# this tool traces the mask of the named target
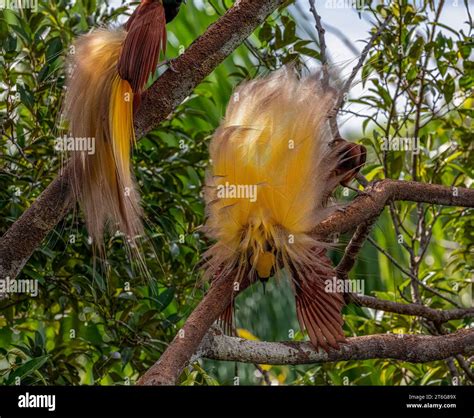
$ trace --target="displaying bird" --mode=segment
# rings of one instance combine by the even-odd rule
[[[256,280],[267,281],[270,277],[282,275],[284,270],[289,278],[296,300],[296,311],[301,328],[307,331],[313,345],[327,350],[331,347],[337,349],[344,340],[342,310],[344,302],[342,293],[327,291],[327,284],[336,274],[326,254],[328,244],[317,240],[312,234],[314,227],[338,206],[329,204],[331,194],[340,183],[346,185],[355,177],[366,158],[365,148],[338,138],[332,138],[327,116],[336,104],[337,90],[323,88],[317,76],[300,79],[289,70],[283,69],[267,77],[244,83],[236,91],[227,109],[225,118],[213,137],[210,146],[211,165],[206,180],[205,195],[207,218],[204,231],[215,242],[204,255],[205,277],[212,279],[223,275],[233,277],[236,283]],[[233,300],[221,318],[229,330],[233,317]]]
[[[106,228],[113,232],[120,231],[132,238],[142,231],[140,203],[130,166],[131,147],[135,140],[133,122],[133,115],[140,104],[140,96],[144,90],[147,82],[156,69],[160,55],[166,51],[166,24],[177,15],[182,0],[142,0],[122,29],[99,29],[80,37],[74,44],[65,99],[64,114],[69,123],[69,132],[72,139],[90,138],[94,140],[95,152],[91,154],[80,149],[74,149],[72,157],[73,171],[73,188],[85,214],[87,228],[93,241],[100,243]]]

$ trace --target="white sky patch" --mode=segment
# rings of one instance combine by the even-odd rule
[[[326,0],[316,1],[317,12],[321,15],[323,26],[327,29],[325,35],[328,53],[332,63],[342,68],[342,77],[348,77],[369,37],[369,31],[372,26],[367,20],[371,15],[362,13],[361,19],[355,10],[330,8],[325,6]],[[317,34],[314,25],[314,19],[309,10],[309,0],[297,0],[295,5],[288,7],[297,22],[298,35],[304,39],[317,39]],[[469,29],[467,22],[467,14],[463,0],[447,0],[439,21],[456,31],[463,29],[466,34]],[[352,115],[345,115],[339,118],[342,134],[355,133],[360,136],[363,118]],[[355,84],[350,92],[351,97],[361,97],[365,92],[360,83],[360,71],[355,80]],[[331,28],[336,28],[343,33],[346,38],[351,41],[352,45],[358,50],[357,54],[349,47],[345,43]],[[363,113],[365,106],[357,104],[350,104],[350,111]],[[197,8],[205,8],[206,0],[190,0]],[[123,4],[123,0],[111,0],[110,5],[117,8]],[[436,29],[451,37],[455,35],[443,28]],[[176,45],[177,38],[170,34],[171,41]],[[424,30],[423,25],[419,29]],[[317,67],[317,61],[313,68]]]

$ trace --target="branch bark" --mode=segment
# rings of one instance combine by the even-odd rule
[[[172,63],[175,71],[167,70],[144,95],[140,108],[135,117],[136,138],[140,138],[162,122],[191,92],[209,74],[249,36],[284,0],[240,0],[217,21],[180,56]],[[8,277],[12,279],[17,276],[30,257],[46,236],[75,204],[70,182],[70,171],[67,167],[43,192],[40,196],[9,229],[0,240],[0,279]]]
[[[69,180],[70,173],[70,168],[68,166],[40,195],[35,201],[7,231],[0,240],[0,279],[4,279],[8,277],[15,278],[22,269],[36,248],[46,236],[73,206],[74,199]]]
[[[474,352],[474,329],[464,329],[448,335],[439,336],[392,334],[380,334],[349,338],[339,351],[331,350],[328,354],[322,350],[318,351],[308,342],[264,342],[247,340],[240,338],[218,335],[212,332],[207,335],[199,351],[200,356],[205,358],[224,361],[277,365],[291,365],[375,359],[393,359],[416,363],[426,362],[446,359],[459,354],[468,355]]]
[[[182,329],[178,332],[166,351],[162,354],[158,362],[153,365],[137,382],[138,385],[172,385],[176,383],[183,370],[196,350],[213,323],[221,314],[230,301],[233,290],[233,281],[228,281],[228,276],[224,276],[214,281],[210,289],[203,299],[190,315]]]
[[[400,303],[386,300],[382,300],[372,296],[351,294],[351,300],[361,306],[383,311],[406,315],[419,316],[433,321],[439,323],[443,323],[452,320],[474,318],[474,308],[460,308],[445,310],[431,308],[423,305],[411,303]]]
[[[349,206],[345,207],[343,211],[336,212],[314,228],[313,232],[317,237],[325,238],[332,234],[349,232],[362,223],[373,221],[374,218],[378,217],[386,205],[392,201],[407,201],[428,203],[449,206],[474,207],[474,189],[460,188],[455,188],[432,184],[427,184],[418,182],[386,179],[375,183],[366,188],[363,195],[357,197]]]
[[[336,212],[318,225],[313,231],[315,235],[325,238],[336,232],[342,233],[354,229],[357,225],[370,224],[390,201],[401,200],[421,201],[436,204],[474,207],[474,190],[460,188],[454,193],[452,189],[444,186],[411,182],[388,180],[383,180],[365,189],[364,194],[357,198],[341,212]],[[184,327],[186,338],[185,342],[175,338],[158,362],[139,380],[138,384],[144,385],[165,384],[169,385],[176,384],[178,378],[182,371],[198,348],[207,331],[212,324],[223,312],[232,298],[233,287],[232,286],[233,280],[227,281],[222,280],[218,285],[213,286],[196,308],[198,315],[191,314]],[[188,324],[193,333],[187,334]],[[362,236],[366,231],[361,231]]]

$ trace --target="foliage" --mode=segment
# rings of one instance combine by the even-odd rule
[[[223,114],[233,88],[242,81],[291,63],[301,70],[320,59],[318,46],[297,22],[297,9],[291,7],[275,14],[205,80],[168,120],[140,141],[133,157],[146,215],[147,234],[142,243],[148,275],[128,261],[121,237],[108,238],[106,263],[95,259],[79,211],[67,216],[29,260],[19,278],[39,280],[40,292],[36,299],[16,294],[0,302],[0,383],[8,384],[78,384],[129,384],[155,362],[203,295],[198,265],[202,251],[208,244],[199,230],[205,216],[201,195],[207,160],[207,145]],[[427,3],[420,9],[401,1],[365,11],[374,21],[383,20],[388,12],[395,15],[373,48],[362,70],[363,96],[349,100],[346,111],[361,103],[369,111],[360,119],[364,134],[359,140],[369,148],[369,162],[364,171],[369,181],[386,177],[469,187],[472,182],[472,99],[468,99],[473,83],[472,32],[456,31],[434,23],[435,13]],[[0,10],[1,64],[0,68],[2,133],[0,144],[0,234],[6,231],[56,175],[64,159],[54,148],[55,138],[60,135],[59,120],[68,49],[74,37],[96,26],[116,23],[129,7],[112,8],[108,3],[91,0],[41,0],[38,11]],[[472,305],[472,251],[474,215],[468,210],[402,203],[382,215],[372,235],[376,242],[423,282],[464,306]],[[384,360],[291,367],[261,367],[271,380],[283,384],[451,384],[451,377],[445,361],[419,365]],[[237,319],[244,336],[252,334],[266,340],[304,338],[297,325],[292,296],[285,282],[269,284],[265,292],[259,285],[251,288],[237,299]],[[379,297],[399,301],[412,299],[413,283],[367,242],[351,277],[365,280],[365,293],[375,292]],[[229,0],[212,0],[187,4],[169,27],[169,58],[179,54],[232,4]],[[345,309],[346,335],[392,332],[428,333],[426,324],[411,317],[376,312],[351,305]],[[262,384],[264,376],[252,365],[235,365],[208,361],[193,365],[182,378],[182,384],[233,384],[237,372],[241,383]],[[382,151],[381,137],[415,137],[420,147],[419,155],[400,151]],[[452,308],[452,304],[421,287],[420,302],[435,308]],[[431,243],[422,252],[421,233],[432,233]],[[450,330],[465,327],[468,321],[451,321]],[[342,246],[331,254],[335,261],[340,257]],[[393,221],[401,223],[399,234],[395,230]],[[422,96],[426,97],[421,105],[416,100]]]

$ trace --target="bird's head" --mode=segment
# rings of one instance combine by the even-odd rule
[[[364,146],[352,143],[351,143],[339,137],[330,143],[333,150],[334,157],[338,162],[333,174],[338,179],[340,184],[344,186],[348,185],[353,178],[357,175],[365,163],[366,159],[366,149]]]
[[[181,4],[187,2],[184,0],[162,0],[165,11],[166,21],[167,23],[173,20],[177,15],[179,11]]]

